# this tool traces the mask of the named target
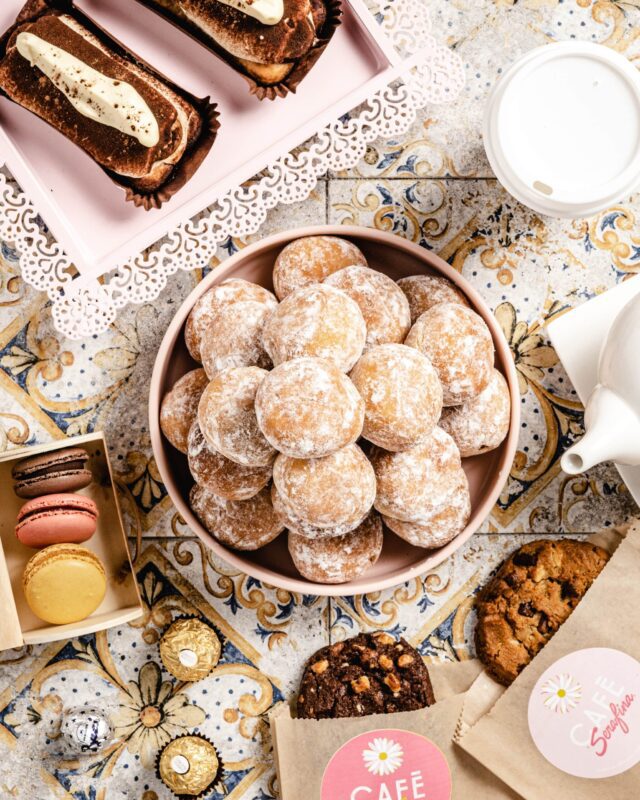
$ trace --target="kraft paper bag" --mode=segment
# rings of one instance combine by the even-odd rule
[[[477,660],[428,666],[436,699],[435,705],[418,711],[354,718],[323,720],[293,719],[288,705],[282,703],[272,711],[270,718],[274,752],[282,800],[450,800],[518,800],[518,796],[472,758],[454,745],[452,740],[461,711],[464,693],[483,669]]]
[[[463,698],[462,709],[455,736],[456,743],[526,800],[548,800],[549,796],[580,800],[638,800],[640,796],[640,522],[625,529],[604,532],[588,539],[613,553],[610,560],[568,620],[509,688],[502,687],[485,673],[480,674]]]

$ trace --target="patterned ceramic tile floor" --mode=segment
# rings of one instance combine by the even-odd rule
[[[141,622],[100,635],[0,654],[0,798],[97,800],[165,800],[169,795],[156,780],[152,766],[158,746],[180,731],[199,729],[217,742],[226,764],[225,791],[232,800],[269,800],[277,795],[264,712],[275,702],[293,695],[303,661],[318,647],[361,630],[383,628],[404,634],[429,659],[464,659],[472,656],[473,594],[503,556],[529,535],[585,534],[626,519],[637,510],[613,467],[605,465],[580,478],[567,479],[558,468],[559,455],[582,431],[582,408],[545,335],[544,321],[627,278],[640,269],[640,198],[634,197],[585,222],[563,222],[542,218],[516,204],[496,183],[482,150],[480,127],[484,98],[497,76],[520,53],[550,40],[574,37],[604,43],[636,61],[640,52],[640,1],[597,0],[431,0],[435,31],[463,57],[468,81],[463,97],[449,107],[428,109],[402,140],[372,145],[356,169],[324,179],[306,203],[272,212],[261,234],[321,221],[360,224],[395,232],[439,253],[475,285],[493,308],[509,340],[518,369],[523,413],[519,450],[506,488],[481,533],[436,570],[394,590],[330,601],[277,590],[231,570],[196,541],[170,504],[152,457],[146,417],[146,393],[155,353],[174,311],[202,274],[176,274],[154,304],[127,309],[106,334],[80,343],[63,340],[53,328],[45,300],[22,283],[12,242],[3,242],[0,260],[0,449],[103,429],[110,443],[145,609]],[[197,685],[178,684],[160,669],[156,645],[160,631],[174,615],[196,611],[215,623],[225,636],[224,659],[212,677]],[[85,702],[102,704],[113,716],[118,739],[100,758],[67,760],[46,737],[47,726],[63,707]],[[224,248],[228,256],[249,242],[230,240]]]

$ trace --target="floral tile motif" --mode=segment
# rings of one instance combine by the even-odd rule
[[[9,241],[0,243],[0,450],[103,428],[109,441],[144,604],[144,617],[136,624],[76,640],[0,653],[0,797],[46,800],[169,800],[151,768],[158,745],[177,732],[198,729],[216,741],[227,766],[223,784],[230,800],[270,800],[277,796],[265,713],[274,702],[293,697],[304,661],[319,647],[366,630],[382,628],[406,636],[428,660],[471,658],[474,595],[503,557],[532,535],[578,535],[620,522],[637,510],[612,464],[601,466],[578,478],[560,474],[559,454],[582,433],[582,409],[543,330],[546,321],[640,271],[640,195],[584,222],[566,222],[543,218],[515,203],[495,182],[481,143],[482,106],[497,76],[524,51],[550,41],[574,38],[600,42],[639,62],[640,5],[616,0],[435,0],[431,5],[435,34],[461,54],[467,75],[467,90],[455,104],[426,110],[401,140],[373,143],[356,169],[323,179],[307,202],[274,210],[258,234],[247,241],[228,240],[207,270],[173,275],[159,298],[147,306],[127,308],[105,335],[79,343],[64,341],[52,326],[46,299],[26,287],[19,276],[17,254]],[[482,531],[448,561],[408,584],[362,597],[322,598],[292,594],[260,583],[222,563],[193,536],[170,502],[152,456],[147,423],[147,388],[157,348],[173,314],[201,277],[257,238],[282,230],[324,222],[367,225],[405,237],[437,252],[477,288],[496,314],[510,344],[519,376],[522,410],[519,450],[504,492]],[[178,684],[162,669],[156,649],[161,631],[175,615],[197,612],[214,623],[225,637],[224,660],[213,675],[200,684]],[[65,705],[98,701],[112,711],[119,739],[110,751],[95,760],[71,761],[56,752],[56,741],[47,743],[47,727]]]
[[[46,774],[46,784],[79,800],[109,800],[116,799],[157,800],[169,796],[153,772],[158,749],[174,736],[196,730],[214,741],[224,762],[224,795],[241,800],[270,799],[275,792],[266,711],[292,693],[303,661],[312,652],[328,642],[325,603],[315,598],[296,597],[271,589],[215,563],[198,542],[158,540],[147,544],[137,559],[136,568],[145,608],[143,617],[130,625],[86,637],[2,654],[7,667],[0,670],[0,747],[14,748],[17,742],[22,761],[41,760]],[[196,684],[177,682],[163,669],[156,646],[162,630],[177,616],[199,614],[220,630],[224,643],[221,661],[209,678]],[[90,701],[108,713],[116,735],[113,745],[100,755],[74,758],[50,735],[62,709]],[[11,788],[11,771],[0,766],[0,786]],[[217,800],[223,795],[215,790],[208,800]]]
[[[472,657],[473,597],[500,560],[529,537],[478,535],[447,562],[420,579],[388,591],[357,598],[340,598],[330,601],[294,595],[266,587],[215,562],[198,541],[160,539],[146,542],[135,564],[144,604],[144,616],[135,623],[91,636],[10,652],[14,664],[0,670],[0,755],[0,785],[7,793],[19,786],[33,792],[14,796],[87,800],[164,800],[169,796],[154,774],[156,751],[173,736],[195,730],[215,741],[225,765],[224,794],[236,800],[270,800],[277,797],[266,714],[273,704],[294,697],[304,661],[321,646],[365,630],[382,629],[404,636],[429,660],[462,660]],[[209,678],[195,684],[177,682],[163,669],[156,646],[162,630],[174,617],[199,613],[219,630],[224,640],[222,661]],[[109,715],[115,731],[115,743],[99,755],[74,758],[51,735],[62,709],[85,703],[97,705]],[[42,764],[40,772],[29,773],[26,767],[32,760]],[[206,800],[219,800],[223,795],[213,791]],[[17,767],[7,753],[20,753]]]

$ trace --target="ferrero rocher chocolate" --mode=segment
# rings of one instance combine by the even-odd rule
[[[158,775],[167,788],[180,797],[197,797],[214,786],[219,776],[221,769],[216,747],[204,737],[197,735],[186,735],[172,740],[161,750],[157,764]]]
[[[221,642],[215,631],[207,624],[200,619],[192,618],[186,618],[177,620],[169,626],[161,638],[159,647],[161,660],[168,672],[179,680],[186,681],[196,681],[204,679],[218,663],[221,655]]]

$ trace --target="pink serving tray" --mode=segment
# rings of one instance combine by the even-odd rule
[[[124,201],[124,194],[89,157],[31,113],[0,97],[0,163],[4,160],[82,275],[82,281],[95,279],[126,262],[229,191],[250,178],[408,70],[418,59],[402,60],[361,0],[343,0],[343,21],[322,57],[294,94],[275,101],[260,101],[250,94],[244,79],[208,50],[152,12],[131,0],[77,0],[77,6],[138,55],[196,96],[211,96],[219,105],[221,129],[211,152],[191,181],[160,210],[143,211]],[[9,28],[23,4],[23,0],[0,0],[0,30]]]
[[[236,568],[269,584],[294,592],[330,596],[362,594],[382,590],[410,580],[432,569],[452,554],[468,540],[489,515],[505,484],[516,452],[519,430],[520,400],[517,374],[509,346],[501,329],[486,303],[470,284],[437,255],[393,234],[361,227],[337,225],[306,228],[274,235],[243,249],[207,276],[190,294],[176,313],[159,348],[150,384],[149,408],[150,434],[156,463],[171,499],[187,524],[215,553]],[[440,274],[452,281],[462,290],[474,310],[483,317],[492,334],[496,353],[496,367],[506,376],[511,396],[511,415],[509,435],[497,449],[462,461],[470,486],[472,513],[465,531],[445,546],[432,551],[414,547],[387,530],[380,560],[359,578],[348,583],[333,585],[313,583],[299,576],[288,552],[286,535],[282,535],[267,546],[254,552],[238,552],[226,547],[209,534],[190,509],[188,497],[192,482],[186,457],[174,449],[163,436],[159,422],[160,405],[165,394],[182,375],[197,366],[191,359],[184,343],[184,325],[189,314],[199,297],[214,285],[230,277],[243,278],[272,289],[272,268],[278,254],[287,243],[300,237],[320,234],[338,235],[351,240],[364,252],[370,266],[395,279],[421,273]]]

